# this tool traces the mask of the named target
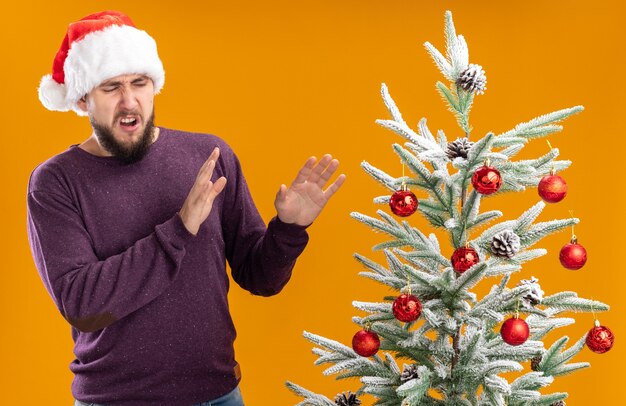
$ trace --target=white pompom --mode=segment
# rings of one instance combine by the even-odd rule
[[[39,98],[42,104],[48,109],[54,111],[67,111],[71,109],[66,100],[67,89],[66,91],[66,85],[57,83],[50,74],[43,76],[38,89]]]

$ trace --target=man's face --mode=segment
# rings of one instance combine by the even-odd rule
[[[139,160],[144,156],[152,142],[154,113],[154,90],[152,80],[144,75],[130,74],[117,76],[103,82],[89,93],[78,105],[88,113],[92,127],[100,145],[112,155],[127,163],[131,163]]]

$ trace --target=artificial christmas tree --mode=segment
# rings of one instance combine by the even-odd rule
[[[377,218],[354,212],[351,217],[392,238],[373,248],[384,251],[387,267],[357,253],[354,257],[368,270],[360,274],[400,292],[381,303],[353,302],[354,307],[370,314],[365,317],[354,317],[353,321],[381,340],[362,356],[342,343],[305,331],[304,336],[318,346],[313,352],[320,357],[315,364],[332,364],[324,374],[339,374],[338,379],[359,377],[361,385],[354,398],[367,394],[376,399],[375,405],[506,405],[513,406],[562,404],[568,393],[539,393],[557,377],[590,365],[585,362],[569,363],[587,342],[595,352],[609,351],[615,339],[608,328],[598,324],[568,349],[566,335],[547,347],[542,340],[553,330],[574,323],[573,319],[561,316],[564,311],[592,312],[609,310],[609,305],[579,297],[573,292],[560,292],[545,296],[535,277],[508,288],[512,273],[522,270],[524,263],[546,254],[547,250],[531,247],[548,235],[578,223],[576,218],[536,222],[546,204],[541,200],[516,219],[486,226],[503,215],[498,209],[480,213],[480,203],[483,198],[496,199],[501,193],[523,191],[527,187],[537,187],[542,179],[568,167],[571,162],[556,160],[560,152],[552,147],[546,155],[530,160],[513,159],[531,139],[547,136],[563,129],[556,123],[582,110],[579,106],[540,116],[499,135],[489,133],[470,142],[469,112],[475,96],[486,91],[486,75],[481,66],[469,63],[468,49],[464,38],[456,34],[451,13],[445,15],[446,57],[427,41],[425,46],[450,85],[439,82],[435,85],[466,135],[449,144],[442,130],[434,136],[422,118],[416,131],[407,125],[383,83],[382,96],[393,119],[376,121],[407,140],[404,146],[395,143],[392,148],[415,176],[395,178],[366,162],[361,165],[367,173],[393,193],[405,185],[421,190],[416,212],[424,216],[432,226],[445,230],[450,237],[452,257],[444,255],[435,233],[428,235],[380,209]],[[339,394],[334,401],[288,381],[287,386],[304,399],[298,405],[334,405],[347,403],[347,397]],[[399,317],[397,303],[413,295],[422,312],[413,312],[409,318]],[[487,278],[498,278],[489,293],[480,298],[471,289]],[[509,382],[501,374],[517,371],[516,378]],[[377,203],[390,203],[388,194],[373,200]],[[409,362],[400,368],[398,361]],[[525,361],[530,371],[524,373]]]

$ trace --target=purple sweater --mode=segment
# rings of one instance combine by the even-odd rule
[[[189,133],[161,128],[159,136],[141,161],[127,165],[113,157],[97,157],[74,145],[35,168],[29,180],[27,221],[29,242],[38,272],[63,317],[72,325],[75,359],[69,367],[75,375],[71,392],[79,401],[118,406],[167,405],[188,406],[222,396],[236,387],[240,378],[233,348],[236,333],[229,311],[227,296],[229,281],[226,271],[226,259],[231,267],[233,279],[242,287],[254,294],[266,296],[278,293],[288,281],[296,259],[309,240],[305,227],[282,223],[276,216],[266,227],[253,202],[236,156],[224,141],[212,135]],[[216,199],[210,214],[195,236],[187,230],[178,214],[202,166],[216,145],[222,150],[212,180],[224,175],[228,181],[225,189]]]

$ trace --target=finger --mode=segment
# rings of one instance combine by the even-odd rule
[[[212,203],[217,196],[218,195],[223,191],[227,182],[226,178],[222,176],[216,182],[211,185],[213,186],[209,188],[208,200]]]
[[[219,157],[220,153],[219,147],[215,147],[214,149],[208,158],[203,164],[199,171],[197,176],[197,180],[201,179],[206,177],[206,172],[208,171],[210,162],[212,161],[215,163]]]
[[[197,182],[200,187],[205,188],[211,180],[216,163],[217,162],[213,160],[209,160],[206,165],[204,165],[198,177]]]
[[[318,182],[320,176],[331,161],[333,157],[329,154],[327,154],[322,157],[318,163],[313,169],[310,175],[307,180],[307,181],[312,182]]]
[[[202,175],[204,183],[205,182],[212,179],[214,170],[217,164],[217,162],[220,156],[220,151],[219,147],[216,147],[211,154],[208,160],[206,162],[208,163],[203,167],[204,171]]]
[[[200,203],[206,201],[208,194],[207,192],[208,188],[212,187],[211,177],[206,175],[208,170],[212,173],[213,168],[215,164],[214,161],[208,161],[206,165],[203,165],[203,167],[200,171],[191,189],[189,196],[195,201]]]
[[[345,173],[338,176],[338,178],[324,191],[324,195],[327,201],[334,194],[342,185],[345,181],[346,177]]]
[[[199,202],[206,202],[209,198],[210,192],[214,186],[214,182],[210,179],[212,179],[213,172],[216,164],[214,160],[209,160],[204,171],[200,174],[195,183],[193,187],[194,193]]]
[[[285,184],[281,184],[278,191],[276,195],[276,199],[277,201],[281,201],[285,199],[286,197],[287,187]]]
[[[328,166],[320,176],[320,177],[317,183],[320,188],[323,188],[324,186],[332,176],[335,172],[338,166],[339,166],[339,162],[337,159],[333,159]]]
[[[204,165],[207,166],[207,164],[211,161],[217,161],[218,157],[219,159],[220,152],[219,147],[215,147],[208,158],[205,162]]]
[[[303,167],[301,168],[296,177],[292,183],[293,184],[291,185],[305,182],[309,177],[317,159],[315,158],[317,157],[313,156],[309,158],[308,158]]]

